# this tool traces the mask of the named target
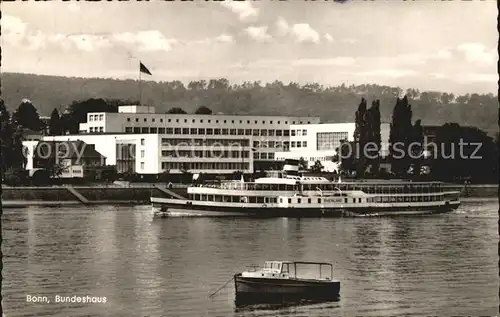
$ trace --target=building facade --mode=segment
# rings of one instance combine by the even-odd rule
[[[107,164],[116,165],[118,173],[132,172],[140,174],[160,174],[164,172],[177,173],[187,172],[198,173],[229,174],[239,170],[248,173],[253,173],[253,158],[249,139],[237,136],[208,136],[204,138],[190,138],[182,136],[159,134],[123,134],[91,134],[56,136],[44,136],[42,141],[51,142],[82,141],[93,146],[95,150],[105,155]],[[32,142],[23,145],[32,147]],[[29,158],[28,165],[32,166]]]
[[[253,172],[254,166],[256,170],[271,168],[276,162],[275,152],[288,150],[290,146],[290,126],[297,124],[317,124],[321,121],[319,117],[261,116],[233,115],[173,114],[156,114],[154,107],[140,106],[121,106],[118,113],[88,113],[86,122],[80,124],[80,136],[93,135],[123,134],[130,135],[151,135],[159,139],[158,144],[164,144],[158,153],[162,160],[163,166],[159,170],[169,170],[173,172],[179,172],[186,167],[197,172],[216,171],[223,173],[231,172],[242,169],[246,172]],[[221,161],[213,161],[219,155],[217,150],[207,154],[207,148],[223,146]],[[230,147],[244,147],[242,154]],[[175,147],[178,151],[174,154],[168,146]],[[150,166],[156,166],[156,162],[151,162]],[[141,170],[136,164],[137,173]]]
[[[313,166],[316,161],[320,161],[324,168],[324,171],[338,171],[338,164],[331,161],[336,154],[336,150],[340,145],[342,140],[354,141],[355,123],[323,123],[321,124],[299,124],[290,126],[290,146],[288,151],[280,151],[275,154],[278,160],[293,159],[298,160],[302,158],[307,162],[309,167]],[[381,123],[381,137],[382,141],[380,155],[384,157],[388,154],[388,146],[390,128],[390,124],[386,123]]]

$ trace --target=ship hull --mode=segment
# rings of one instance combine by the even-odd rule
[[[326,207],[322,208],[314,207],[307,208],[307,207],[294,208],[288,207],[254,206],[226,206],[222,204],[218,205],[207,205],[197,204],[193,201],[156,198],[152,198],[152,203],[156,214],[167,217],[172,216],[190,216],[207,217],[211,216],[252,217],[332,217],[355,216],[376,216],[419,215],[445,213],[450,212],[458,208],[460,204],[459,202],[442,202],[441,204],[425,205],[412,205],[408,204],[404,205],[380,206],[338,207]]]
[[[242,277],[241,273],[234,276],[236,302],[243,302],[256,301],[263,302],[307,300],[331,300],[338,299],[340,295],[340,282],[336,281],[319,281],[311,280],[289,279],[255,278],[257,277]]]

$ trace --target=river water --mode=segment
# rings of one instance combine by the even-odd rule
[[[225,316],[442,316],[459,315],[490,316],[498,314],[499,277],[497,243],[498,202],[493,200],[467,201],[455,213],[425,217],[381,218],[302,219],[154,218],[148,206],[128,207],[31,208],[3,210],[3,309],[7,316]],[[232,282],[212,299],[208,297],[235,274],[250,265],[273,259],[325,261],[334,263],[334,277],[341,281],[341,300],[336,302],[278,307],[264,305],[236,308],[234,302],[234,286]],[[55,303],[55,295],[106,297],[106,303]],[[46,296],[50,303],[29,303],[26,296]]]

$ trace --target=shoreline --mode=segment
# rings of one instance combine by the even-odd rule
[[[109,186],[64,186],[42,187],[2,187],[2,208],[20,208],[33,206],[48,207],[52,207],[96,205],[123,205],[127,206],[140,205],[151,205],[150,199],[152,196],[157,197],[171,198],[177,196],[187,196],[187,189],[177,187],[168,189],[164,186],[152,184],[146,186],[129,187]],[[447,190],[463,191],[460,197],[461,201],[468,201],[488,199],[498,199],[498,185],[483,184],[479,185],[468,185],[466,189],[461,185],[448,184],[443,187]]]

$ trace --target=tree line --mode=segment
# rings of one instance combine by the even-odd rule
[[[363,97],[355,113],[355,124],[354,141],[342,140],[334,160],[339,163],[341,173],[347,176],[353,176],[357,178],[376,177],[412,178],[418,180],[433,180],[450,181],[465,180],[480,183],[497,183],[499,176],[499,165],[498,161],[499,137],[497,132],[495,139],[477,127],[461,126],[456,123],[447,123],[437,127],[433,140],[426,140],[424,128],[420,119],[413,121],[413,112],[407,95],[402,98],[397,98],[393,109],[389,135],[387,156],[383,157],[381,150],[380,100],[374,100],[370,108],[367,108],[367,102]],[[390,164],[390,173],[379,168],[382,162]],[[368,155],[368,142],[376,149]]]
[[[378,85],[351,85],[323,86],[317,83],[300,84],[292,82],[288,83],[277,81],[266,83],[255,81],[238,84],[232,83],[224,78],[200,80],[183,83],[177,80],[160,82],[142,81],[142,99],[145,104],[155,105],[158,113],[164,113],[173,108],[179,108],[188,113],[192,113],[203,104],[215,113],[261,115],[278,115],[285,113],[295,116],[311,115],[320,117],[326,122],[353,122],[355,118],[351,105],[357,105],[362,96],[369,100],[380,100],[381,122],[391,122],[392,107],[396,98],[405,94],[411,99],[413,115],[421,119],[427,125],[441,125],[447,122],[456,122],[462,125],[475,126],[491,134],[498,131],[497,117],[490,115],[498,112],[498,100],[495,94],[465,94],[459,95],[445,92],[423,91]],[[119,100],[137,100],[139,96],[138,81],[89,78],[73,78],[7,73],[2,73],[2,90],[7,105],[14,106],[24,97],[35,100],[41,115],[49,116],[55,106],[64,108],[75,100],[85,100],[104,96]],[[15,107],[8,110],[14,111]]]

